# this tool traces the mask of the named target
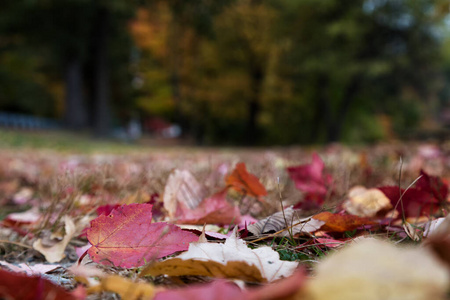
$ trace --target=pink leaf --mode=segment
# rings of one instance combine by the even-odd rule
[[[198,285],[180,289],[163,291],[159,293],[155,296],[154,300],[208,300],[213,299],[217,300],[236,299],[242,299],[243,295],[239,287],[234,284],[227,282],[223,280],[218,280],[211,283],[207,284]]]
[[[332,180],[331,176],[328,174],[324,174],[324,164],[320,157],[315,153],[314,153],[312,157],[312,163],[295,167],[290,167],[287,169],[291,178],[295,183],[296,188],[304,192],[309,193],[321,195],[326,195],[328,190],[329,185],[331,184]]]
[[[195,209],[190,209],[184,206],[179,206],[176,213],[177,222],[185,224],[221,224],[240,223],[240,213],[238,207],[230,204],[226,199],[227,189],[220,191],[210,197],[203,200],[200,203]]]
[[[178,227],[174,225],[165,223],[151,223],[152,215],[151,210],[153,205],[147,204],[132,204],[130,205],[124,205],[112,211],[108,216],[102,215],[92,221],[91,226],[87,231],[87,236],[88,240],[93,246],[87,251],[92,260],[98,263],[126,268],[141,266],[151,260],[163,257],[178,251],[187,250],[190,242],[197,241],[198,237],[191,233],[183,231]]]

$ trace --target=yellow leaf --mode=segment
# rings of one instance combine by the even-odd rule
[[[99,285],[93,286],[86,291],[90,294],[99,293],[103,291],[116,293],[120,296],[122,300],[153,299],[155,293],[155,289],[153,285],[146,283],[138,282],[134,282],[130,280],[117,275],[113,275],[108,277],[102,278]]]
[[[266,282],[267,280],[263,278],[260,271],[256,266],[247,264],[246,262],[240,261],[230,261],[225,264],[213,261],[207,261],[192,259],[185,260],[177,258],[169,259],[146,267],[140,274],[140,276],[150,275],[153,276],[163,275],[174,276],[185,276],[189,275],[200,276],[206,276],[216,278],[221,278],[238,279],[249,282]]]

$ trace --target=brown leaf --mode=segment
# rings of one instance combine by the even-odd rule
[[[163,197],[164,207],[168,211],[169,218],[174,219],[177,217],[177,212],[180,208],[195,209],[207,195],[207,192],[204,186],[199,183],[189,171],[183,170],[175,170],[169,177],[166,184]]]
[[[246,168],[245,163],[238,163],[233,171],[226,179],[226,184],[237,191],[243,194],[255,197],[259,199],[263,196],[267,196],[267,192],[265,188],[260,182],[258,178],[254,175],[249,173]]]
[[[321,230],[335,232],[341,232],[350,231],[364,225],[373,225],[377,223],[370,220],[366,218],[362,218],[354,215],[347,215],[335,214],[328,212],[323,212],[314,216],[313,215],[313,219],[324,221],[325,223],[321,228]]]
[[[148,266],[141,272],[141,276],[151,275],[152,276],[166,275],[171,276],[185,276],[189,275],[200,276],[206,276],[216,278],[223,278],[243,280],[247,282],[266,282],[267,280],[263,278],[260,271],[256,266],[247,264],[245,261],[230,261],[224,264],[214,261],[208,261],[193,259],[184,260],[179,258],[173,258],[175,259],[170,259]]]
[[[64,237],[59,238],[56,240],[50,237],[48,240],[51,244],[46,243],[46,239],[44,238],[36,240],[33,244],[33,248],[43,254],[48,262],[52,263],[61,261],[65,256],[64,252],[68,244],[75,234],[76,232],[76,226],[71,218],[67,216],[64,216],[63,219],[65,223],[65,233]]]
[[[155,289],[153,285],[147,283],[139,282],[134,282],[126,278],[117,275],[113,275],[108,277],[102,278],[99,285],[93,286],[86,291],[90,294],[99,293],[104,291],[116,293],[120,295],[121,299],[126,300],[151,299],[155,293]]]
[[[175,259],[205,261],[207,262],[212,261],[226,266],[228,262],[236,262],[250,266],[251,265],[258,268],[263,279],[271,282],[289,276],[293,273],[298,265],[298,262],[282,261],[279,258],[279,254],[270,247],[261,247],[254,249],[250,249],[242,239],[237,238],[236,233],[237,226],[230,237],[226,240],[224,244],[205,242],[194,242],[189,245],[189,250],[179,255]],[[168,258],[164,263],[170,260]],[[251,275],[256,278],[258,276]]]

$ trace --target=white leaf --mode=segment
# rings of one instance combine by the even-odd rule
[[[281,261],[279,258],[279,254],[270,247],[262,247],[255,249],[248,248],[244,240],[237,238],[236,227],[231,236],[223,244],[204,242],[191,243],[187,252],[183,253],[177,257],[184,260],[193,259],[210,260],[224,264],[230,261],[243,261],[250,265],[255,265],[260,271],[262,276],[270,282],[281,278],[291,276],[297,267],[298,263],[287,261]]]

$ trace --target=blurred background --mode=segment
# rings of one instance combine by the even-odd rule
[[[0,129],[41,131],[64,130],[87,133],[96,137],[109,137],[131,142],[142,138],[171,139],[199,145],[283,145],[318,144],[331,142],[366,143],[394,139],[415,139],[434,138],[444,140],[450,136],[450,5],[448,1],[434,0],[148,0],[3,0],[0,12]]]

